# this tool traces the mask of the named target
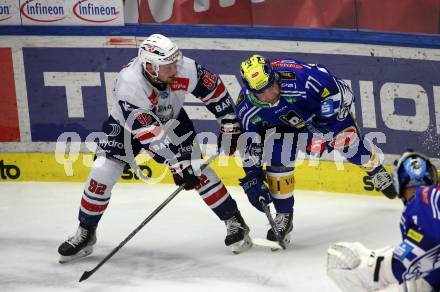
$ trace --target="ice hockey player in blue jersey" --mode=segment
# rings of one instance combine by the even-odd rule
[[[353,95],[347,84],[342,80],[332,75],[324,66],[307,64],[293,59],[269,60],[260,55],[254,55],[241,63],[241,77],[245,86],[241,90],[236,109],[244,139],[240,139],[239,147],[243,160],[246,176],[240,181],[251,203],[261,211],[260,198],[267,203],[273,202],[277,213],[275,220],[280,233],[285,241],[289,242],[289,234],[292,229],[292,220],[294,200],[294,164],[298,147],[301,143],[301,137],[306,137],[305,149],[310,153],[321,155],[324,149],[339,151],[349,162],[361,166],[372,177],[376,188],[381,190],[387,197],[392,198],[396,196],[391,177],[380,163],[374,145],[363,139],[350,110],[353,100]],[[273,231],[269,230],[267,236],[269,240],[276,241]],[[266,174],[261,168],[266,163]],[[248,142],[252,137],[252,143]],[[267,188],[264,181],[268,183]]]
[[[400,228],[402,236],[402,242],[394,249],[389,247],[371,251],[359,243],[342,242],[334,244],[328,249],[327,264],[327,273],[343,291],[373,291],[384,288],[397,282],[402,285],[404,291],[412,291],[423,292],[440,291],[440,189],[437,170],[427,157],[419,153],[406,151],[398,161],[393,172],[394,185],[404,204],[404,209],[401,217]]]

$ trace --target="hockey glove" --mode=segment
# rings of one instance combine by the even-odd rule
[[[184,184],[185,191],[186,190],[190,190],[195,188],[200,182],[200,177],[196,176],[189,160],[184,160],[174,164],[169,167],[173,175],[173,178],[176,185],[180,186]]]
[[[369,250],[359,242],[340,242],[330,246],[327,252],[327,274],[337,285],[342,291],[351,292],[373,291],[385,288],[390,285],[397,282],[392,271],[392,264],[393,250],[391,247],[375,250]]]
[[[264,183],[264,175],[262,171],[253,170],[249,171],[245,177],[241,179],[239,179],[240,183],[250,202],[255,208],[264,213],[260,201],[260,197],[267,205],[272,201],[270,193],[268,189]]]
[[[221,120],[220,130],[220,134],[218,138],[218,148],[221,153],[224,149],[224,153],[228,155],[232,155],[235,153],[237,146],[237,142],[240,136],[241,132],[240,126],[237,118],[229,119],[226,118]]]

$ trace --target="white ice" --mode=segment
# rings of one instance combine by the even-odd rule
[[[83,187],[81,183],[0,183],[0,291],[229,291],[302,291],[340,291],[325,274],[326,250],[330,243],[338,241],[359,241],[372,249],[399,243],[399,219],[403,205],[397,200],[392,201],[387,198],[296,190],[293,243],[287,250],[275,252],[263,247],[255,247],[241,255],[234,255],[224,246],[225,226],[204,203],[196,192],[182,192],[114,256],[86,281],[78,282],[83,272],[91,269],[114,248],[156,208],[176,187],[171,185],[119,184],[114,188],[112,198],[98,228],[98,241],[92,256],[67,264],[59,264],[57,250],[59,244],[76,231],[78,209]],[[237,187],[229,187],[230,191],[237,202],[244,218],[251,229],[251,236],[264,238],[268,227],[264,214],[260,213],[249,204],[243,192]],[[398,291],[396,287],[386,291]]]

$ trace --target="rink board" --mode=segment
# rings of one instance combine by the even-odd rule
[[[1,181],[35,181],[58,182],[82,182],[87,179],[93,159],[93,154],[79,154],[73,157],[57,157],[52,153],[1,153],[0,158],[0,169]],[[346,163],[336,163],[328,161],[297,160],[295,175],[295,188],[301,189],[334,192],[353,193],[372,195],[381,194],[374,190],[371,179],[359,167]],[[145,180],[134,175],[133,169],[126,169],[120,178],[120,182],[153,184],[160,183],[173,183],[172,177],[163,164],[159,164],[150,159],[145,155],[140,155],[137,160],[145,176],[151,178]],[[221,156],[210,164],[226,185],[238,186],[238,179],[244,176],[239,158]]]
[[[237,98],[240,87],[239,65],[243,59],[258,51],[273,59],[287,57],[294,57],[306,62],[324,64],[336,75],[346,80],[353,90],[356,100],[353,110],[362,133],[371,137],[374,144],[380,148],[385,155],[385,164],[389,165],[401,153],[411,147],[436,159],[440,155],[440,85],[437,74],[440,70],[439,38],[433,38],[429,44],[416,42],[420,36],[402,37],[397,42],[395,34],[370,36],[368,45],[362,39],[352,40],[353,35],[347,34],[338,40],[327,38],[336,32],[296,31],[285,32],[283,37],[278,30],[262,41],[260,34],[237,34],[237,28],[224,28],[224,34],[217,30],[216,34],[202,35],[208,31],[195,27],[191,36],[186,28],[169,33],[166,27],[145,26],[132,32],[130,27],[117,33],[112,29],[108,35],[92,35],[93,29],[80,31],[72,29],[69,36],[53,33],[43,36],[24,28],[21,35],[12,29],[9,34],[3,30],[0,40],[0,68],[3,74],[0,84],[3,91],[0,113],[0,181],[84,181],[87,177],[93,156],[81,154],[94,151],[86,145],[91,133],[99,132],[110,111],[112,102],[112,84],[117,73],[126,62],[136,55],[139,43],[154,30],[167,34],[175,40],[186,56],[193,58],[209,69],[219,74],[233,98]],[[322,161],[315,167],[312,162],[307,161],[298,165],[296,171],[297,188],[306,189],[369,194],[378,194],[372,188],[371,179],[357,167],[345,163],[340,172],[332,161]],[[218,123],[200,100],[188,95],[184,107],[193,122],[197,132],[217,134]],[[75,133],[82,143],[79,156],[71,155],[75,161],[67,172],[63,165],[56,161],[54,151],[61,135],[67,132]],[[213,165],[227,185],[237,185],[237,179],[243,175],[241,168],[234,162],[225,166]],[[172,179],[162,166],[149,161],[143,170],[155,178],[165,175],[160,182],[171,183]],[[141,182],[130,170],[126,170],[120,181]],[[394,39],[395,43],[381,46],[387,39]],[[315,37],[305,36],[306,32]]]

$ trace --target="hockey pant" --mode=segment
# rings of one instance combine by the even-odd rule
[[[102,131],[107,134],[108,140],[104,143],[99,143],[100,148],[97,152],[97,157],[93,164],[83,192],[79,214],[80,225],[85,227],[92,226],[96,226],[107,208],[111,197],[111,193],[114,186],[128,164],[128,163],[119,159],[119,157],[125,157],[124,136],[124,130],[121,126],[121,131],[115,131],[114,128],[119,123],[110,116],[106,122],[104,122]],[[228,219],[237,211],[237,206],[235,201],[230,195],[225,186],[209,166],[205,168],[200,177],[200,184],[195,188],[204,201],[222,221]],[[190,132],[193,132],[184,142],[177,145],[169,145],[169,148],[177,155],[182,151],[191,150],[200,152],[199,144],[194,140],[195,136],[195,131],[192,123],[184,110],[182,109],[177,119],[179,126],[174,129],[174,133],[180,137]],[[137,140],[131,136],[131,148],[135,157],[145,147]],[[153,159],[160,163],[165,163],[164,157],[152,154]]]

